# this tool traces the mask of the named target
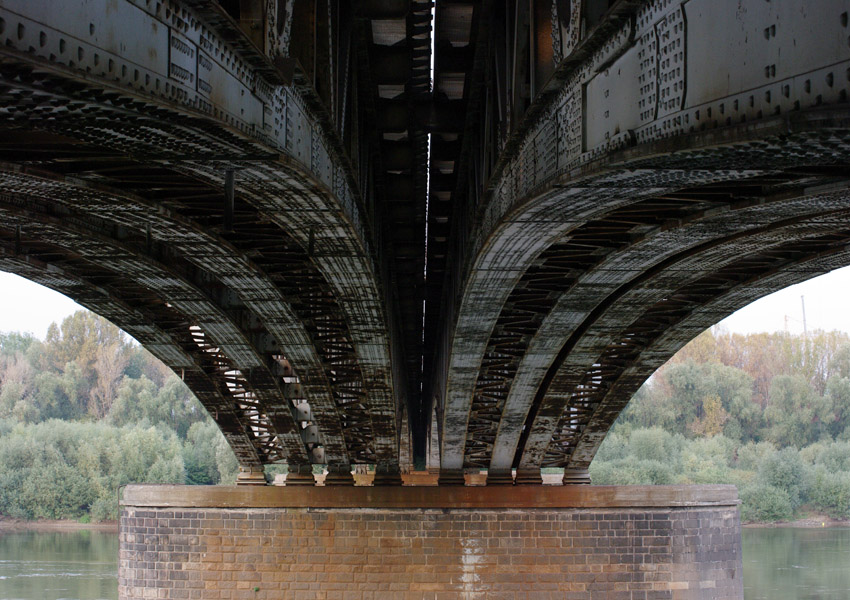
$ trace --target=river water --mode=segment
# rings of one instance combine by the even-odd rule
[[[799,528],[776,528],[772,529],[744,529],[742,538],[743,550],[745,600],[850,600],[850,528],[803,529]]]
[[[0,533],[0,600],[116,600],[118,596],[117,589],[118,534],[84,530],[67,532],[28,532]]]
[[[93,531],[75,531],[56,533],[29,532],[19,533],[0,533],[0,600],[117,600],[117,564],[118,544],[117,535]],[[850,600],[850,528],[814,529],[777,528],[773,529],[744,529],[743,534],[743,552],[745,600]]]

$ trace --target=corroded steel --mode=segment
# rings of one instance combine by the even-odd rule
[[[543,466],[567,467],[564,481],[582,481],[599,443],[636,387],[687,339],[752,298],[847,262],[850,219],[849,1],[830,0],[813,12],[803,0],[757,3],[743,11],[727,0],[481,0],[362,2],[147,0],[0,0],[0,265],[62,291],[120,325],[183,376],[220,425],[253,482],[262,464],[285,460],[296,480],[312,484],[309,462],[328,463],[335,484],[351,485],[350,466],[376,463],[376,484],[401,485],[400,470],[439,462],[442,483],[463,483],[463,468],[488,469],[490,483],[540,483]]]

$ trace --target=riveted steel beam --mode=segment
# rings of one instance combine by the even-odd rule
[[[188,337],[188,325],[182,318],[160,306],[146,305],[142,300],[146,295],[134,295],[132,289],[121,287],[123,297],[128,299],[129,304],[118,299],[104,279],[94,270],[86,269],[87,273],[84,277],[77,273],[78,261],[72,257],[42,245],[29,248],[26,256],[12,257],[8,251],[8,241],[3,239],[0,266],[3,270],[14,273],[66,295],[82,305],[105,317],[130,334],[182,378],[216,422],[233,450],[241,466],[256,469],[269,460],[260,437],[263,433],[261,429],[245,421],[232,391],[218,376],[219,370],[211,364],[210,357],[201,352]],[[42,257],[50,257],[51,262],[45,262]]]
[[[629,355],[627,366],[615,373],[607,373],[606,386],[600,395],[588,399],[591,410],[585,419],[570,426],[571,433],[554,438],[551,458],[567,455],[566,469],[586,469],[610,426],[638,388],[649,375],[696,335],[733,311],[767,294],[845,265],[850,261],[850,229],[838,229],[830,234],[791,242],[764,253],[743,258],[740,264],[732,265],[724,272],[713,273],[702,282],[693,282],[692,287],[679,290],[679,297],[650,307],[644,315],[654,321],[666,321],[667,325],[642,334],[640,350],[635,354],[632,348],[624,347],[620,352]]]
[[[641,277],[662,262],[672,269],[670,257],[674,255],[689,259],[696,253],[735,239],[748,232],[758,232],[767,223],[787,223],[791,216],[799,222],[817,218],[843,207],[843,192],[823,197],[807,196],[806,185],[793,188],[794,176],[776,176],[741,182],[735,195],[709,201],[701,192],[713,186],[694,188],[675,193],[677,201],[652,199],[624,207],[571,233],[565,241],[554,245],[541,255],[539,266],[526,272],[519,287],[512,292],[512,298],[534,282],[542,291],[560,296],[537,306],[536,312],[526,311],[532,319],[531,327],[515,333],[517,353],[498,374],[497,386],[484,395],[499,400],[498,434],[488,427],[484,440],[478,442],[480,459],[490,460],[489,468],[504,469],[515,463],[515,455],[521,434],[529,436],[531,422],[525,422],[533,399],[561,345],[574,331],[587,327],[583,320],[609,294],[625,281]],[[500,321],[507,320],[513,305],[510,301],[503,310]],[[492,354],[498,352],[497,339],[491,337]],[[613,245],[616,230],[622,240]],[[467,438],[467,455],[474,438]],[[483,368],[479,380],[487,373]]]
[[[113,274],[119,274],[161,298],[167,298],[168,303],[196,328],[193,335],[202,351],[213,349],[210,353],[229,363],[222,373],[225,380],[244,389],[244,404],[249,412],[266,421],[270,437],[268,454],[295,463],[305,463],[309,460],[291,410],[290,402],[281,397],[279,384],[245,335],[220,308],[214,305],[194,283],[187,280],[193,275],[181,271],[179,258],[168,255],[168,268],[153,257],[147,257],[129,245],[111,240],[106,229],[83,225],[84,220],[81,216],[57,215],[51,211],[42,211],[29,198],[17,203],[14,196],[9,200],[0,202],[0,210],[5,222],[26,224],[28,239],[42,241],[71,252]]]

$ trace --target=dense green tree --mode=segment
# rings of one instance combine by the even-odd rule
[[[773,379],[770,389],[770,403],[764,412],[766,427],[766,438],[779,445],[790,445],[800,448],[818,440],[826,430],[825,421],[830,420],[828,406],[823,397],[818,395],[803,377],[796,375],[779,375]]]
[[[163,386],[159,388],[144,375],[139,379],[124,378],[117,390],[117,396],[107,417],[107,421],[118,426],[134,423],[144,422],[156,425],[162,425],[174,430],[180,438],[185,438],[192,424],[210,419],[208,415],[200,404],[181,380],[173,374],[165,382]]]
[[[771,522],[791,519],[793,515],[793,508],[792,503],[787,492],[776,487],[762,483],[756,483],[740,490],[740,497],[742,501],[741,514],[742,521],[750,521]]]
[[[836,518],[850,518],[850,472],[846,471],[834,472],[823,466],[819,466],[814,471],[810,493],[812,504],[819,509]]]
[[[758,482],[783,490],[787,493],[792,510],[796,510],[807,498],[810,475],[809,470],[796,449],[792,448],[785,448],[777,452],[766,455],[759,465],[758,472]]]
[[[221,474],[218,469],[217,454],[219,446],[227,444],[217,426],[211,422],[196,422],[188,429],[187,442],[184,447],[183,455],[186,472],[186,482],[192,484],[217,484],[221,479]]]

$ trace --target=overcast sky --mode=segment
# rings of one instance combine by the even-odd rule
[[[735,313],[720,323],[731,332],[747,333],[783,331],[787,325],[789,333],[802,333],[803,322],[801,296],[805,297],[806,318],[808,329],[841,330],[850,333],[850,266],[780,291],[764,298]],[[51,322],[61,322],[63,318],[81,308],[67,297],[14,275],[0,272],[0,331],[23,331],[32,333],[37,337],[43,339]]]

